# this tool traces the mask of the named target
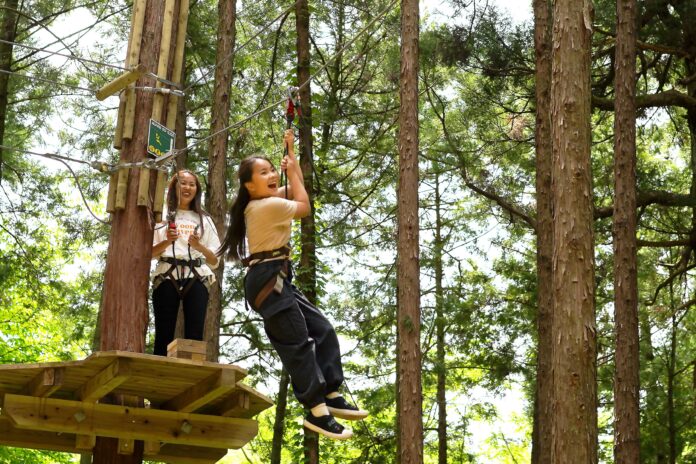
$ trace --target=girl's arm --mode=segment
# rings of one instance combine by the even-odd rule
[[[287,184],[287,191],[285,186],[278,187],[276,192],[276,196],[282,198],[286,198],[286,192],[287,194],[287,199],[294,200],[292,185]],[[288,157],[286,155],[281,161],[281,172],[287,172]],[[304,185],[304,181],[302,169],[300,167],[299,174],[300,178],[300,182]]]
[[[294,150],[294,134],[292,129],[287,129],[284,135],[284,142],[288,148],[287,163],[287,175],[289,184],[292,189],[293,195],[292,199],[297,203],[294,219],[298,219],[307,216],[310,212],[309,198],[304,185],[304,181],[300,167],[295,157]]]
[[[190,246],[204,255],[207,263],[213,268],[217,266],[218,262],[218,258],[214,251],[211,250],[204,245],[200,241],[200,235],[196,232],[195,234],[191,234],[188,239]]]

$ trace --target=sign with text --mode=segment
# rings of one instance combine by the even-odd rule
[[[175,133],[164,126],[151,119],[149,127],[147,153],[155,157],[159,157],[164,155],[174,148]]]

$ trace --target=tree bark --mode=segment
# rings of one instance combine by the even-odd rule
[[[637,286],[636,139],[636,110],[635,105],[636,83],[635,73],[636,51],[636,0],[618,0],[617,5],[617,24],[615,74],[615,93],[616,97],[614,131],[614,171],[615,187],[613,225],[615,334],[614,413],[615,418],[614,435],[614,455],[616,464],[632,464],[640,462],[639,361],[639,342]]]
[[[594,298],[593,214],[590,154],[590,67],[591,33],[593,11],[590,1],[555,0],[553,18],[551,101],[551,126],[553,157],[552,189],[554,218],[553,225],[553,303],[554,311],[552,331],[554,343],[552,362],[553,392],[552,462],[565,462],[593,464],[597,462],[596,334]]]
[[[211,139],[208,169],[207,209],[216,227],[221,243],[225,234],[225,218],[227,209],[226,168],[226,154],[228,149],[229,131],[222,130],[229,125],[230,111],[230,92],[232,80],[233,60],[230,56],[234,49],[235,44],[236,0],[218,0],[218,28],[215,76],[213,95],[213,105],[211,117],[211,133],[219,133]],[[207,343],[207,357],[209,361],[217,362],[219,355],[219,341],[222,312],[222,284],[224,272],[224,260],[220,259],[217,267],[214,271],[216,281],[211,285],[205,324],[205,339]]]
[[[447,464],[448,441],[447,436],[447,417],[446,386],[447,382],[445,333],[446,319],[444,313],[443,262],[442,264],[444,241],[442,235],[443,220],[442,222],[440,179],[439,166],[435,165],[435,217],[436,215],[434,250],[435,296],[436,352],[436,371],[437,375],[436,388],[436,399],[438,407],[438,464]]]
[[[18,18],[16,11],[18,7],[18,0],[5,0],[2,12],[2,40],[9,42],[14,42],[16,38],[16,33]],[[9,95],[9,83],[10,75],[5,73],[0,73],[0,146],[5,143],[4,137],[6,124]],[[0,43],[0,70],[11,71],[13,56],[13,44],[9,43]],[[3,172],[3,150],[0,148],[0,183],[2,182]]]
[[[399,333],[399,402],[398,419],[400,423],[400,456],[402,464],[422,463],[423,455],[422,394],[421,375],[420,320],[418,181],[419,177],[418,166],[419,129],[418,120],[419,18],[419,5],[417,0],[401,0],[401,49],[400,96],[398,149],[399,153],[399,177],[397,191],[398,212],[397,275],[398,286],[397,329]]]
[[[147,301],[153,233],[148,210],[136,205],[137,200],[139,172],[132,168],[128,178],[127,202],[124,210],[117,210],[112,216],[112,224],[105,271],[100,332],[100,347],[101,351],[116,350],[144,352],[148,315],[148,305]],[[135,129],[132,140],[124,139],[119,162],[140,162],[146,155],[147,140],[149,120],[152,114],[153,96],[146,92],[136,92]],[[139,62],[147,69],[157,69],[164,8],[164,2],[147,2]],[[134,455],[118,455],[116,439],[98,437],[94,452],[94,464],[142,463],[142,442],[137,440]],[[153,78],[145,77],[138,81],[137,86],[155,86]]]
[[[535,132],[536,160],[536,199],[537,209],[536,234],[537,250],[536,254],[537,276],[537,334],[538,342],[532,449],[532,464],[547,464],[551,462],[551,433],[552,387],[551,363],[553,346],[552,333],[553,309],[553,275],[552,271],[553,237],[552,205],[551,190],[552,156],[550,109],[551,63],[551,6],[549,0],[534,0],[535,36],[535,49],[536,69],[535,73],[536,91],[536,125]]]
[[[282,451],[284,431],[284,424],[286,416],[288,387],[290,380],[287,370],[283,368],[281,371],[278,396],[276,402],[276,410],[273,431],[272,446],[270,460],[270,464],[281,464]]]

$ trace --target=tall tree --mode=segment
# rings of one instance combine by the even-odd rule
[[[637,284],[636,141],[636,111],[635,106],[636,84],[636,0],[619,0],[616,5],[617,16],[615,66],[614,173],[614,204],[613,227],[615,335],[614,414],[614,457],[617,464],[636,463],[640,461],[639,364],[639,342]]]
[[[399,155],[399,172],[397,194],[398,211],[397,276],[397,298],[398,364],[399,444],[401,464],[414,464],[423,461],[422,387],[421,381],[420,312],[419,239],[418,195],[419,175],[418,155],[419,141],[418,106],[419,36],[419,5],[417,0],[401,0],[401,40],[400,97],[398,145]]]
[[[552,157],[550,107],[551,63],[551,5],[549,0],[533,0],[534,19],[536,116],[535,136],[536,158],[536,211],[537,215],[536,236],[537,296],[537,361],[532,444],[532,464],[551,463],[552,383],[551,365],[553,346],[552,334],[553,316],[553,280],[552,265],[553,245],[551,181],[552,167]]]
[[[124,210],[116,210],[112,216],[112,223],[106,262],[100,323],[100,351],[120,350],[143,353],[148,319],[148,307],[147,300],[153,233],[153,229],[147,208],[137,206],[139,174],[132,169],[128,177],[126,206]],[[145,154],[143,147],[147,146],[147,129],[153,107],[153,95],[145,92],[136,92],[135,129],[132,140],[124,139],[119,160],[124,163],[142,161]],[[164,2],[147,2],[139,61],[146,69],[158,69]],[[142,462],[143,443],[137,440],[133,455],[121,455],[117,453],[118,440],[98,437],[94,452],[94,464],[121,464]],[[143,85],[143,81],[149,85],[155,85],[151,78],[141,78],[138,85]]]
[[[226,170],[229,133],[225,128],[229,125],[230,115],[230,99],[236,30],[236,0],[218,0],[218,33],[217,40],[215,78],[211,119],[211,133],[216,134],[211,140],[208,168],[207,208],[214,222],[222,242],[225,234],[225,218],[227,207]],[[222,284],[224,272],[224,260],[220,259],[215,271],[216,282],[211,286],[205,324],[205,339],[207,343],[207,356],[209,361],[217,361],[219,356],[219,342],[222,311]]]
[[[1,22],[0,31],[3,41],[0,45],[0,70],[5,72],[0,74],[0,145],[4,144],[7,113],[8,107],[8,98],[9,82],[10,76],[7,72],[11,71],[13,55],[13,43],[16,37],[18,16],[17,14],[18,0],[5,0],[0,11]],[[3,150],[0,148],[0,183],[2,180]]]
[[[312,304],[317,305],[316,265],[316,235],[314,202],[315,196],[313,176],[313,153],[312,120],[311,110],[312,104],[310,81],[311,76],[310,23],[310,12],[307,0],[298,0],[296,4],[296,24],[297,78],[300,85],[299,95],[301,104],[299,127],[299,150],[300,162],[310,206],[310,214],[301,219],[300,232],[301,252],[297,275],[298,286]],[[304,429],[304,451],[306,464],[319,464],[319,438],[318,433]]]
[[[435,174],[435,226],[434,249],[435,297],[436,352],[436,372],[437,376],[436,387],[436,398],[438,414],[438,424],[437,428],[438,442],[438,464],[447,464],[448,441],[447,436],[447,406],[446,397],[447,389],[446,348],[445,332],[446,328],[446,318],[444,312],[444,293],[443,280],[444,276],[443,259],[444,238],[443,233],[443,207],[439,165],[434,166]]]
[[[551,101],[551,125],[553,160],[552,188],[554,217],[553,226],[553,305],[554,311],[552,333],[555,344],[552,358],[553,394],[552,462],[597,463],[596,335],[594,297],[593,199],[590,157],[590,67],[593,8],[590,1],[556,0],[553,13]]]

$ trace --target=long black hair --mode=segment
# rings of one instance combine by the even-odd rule
[[[250,195],[244,183],[250,182],[252,178],[254,164],[258,160],[264,160],[268,162],[273,166],[273,164],[267,157],[255,155],[243,159],[240,164],[238,174],[239,188],[238,193],[229,211],[228,218],[229,222],[226,234],[221,246],[217,253],[218,257],[227,252],[227,259],[237,261],[241,261],[246,255],[246,228],[244,212],[251,199]]]
[[[184,174],[189,174],[194,177],[196,184],[196,194],[189,205],[189,209],[195,212],[199,215],[199,220],[201,229],[199,234],[202,238],[204,231],[204,226],[203,215],[208,213],[204,211],[202,207],[202,190],[200,181],[195,173],[187,169],[177,170],[170,180],[168,187],[167,200],[168,220],[175,221],[176,213],[179,203],[180,190],[179,179],[179,175]]]

